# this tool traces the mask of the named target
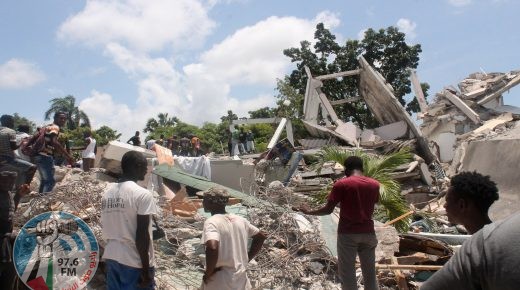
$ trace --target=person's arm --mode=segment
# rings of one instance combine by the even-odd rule
[[[30,188],[28,184],[22,184],[18,189],[16,192],[15,197],[14,195],[15,211],[16,211],[21,198],[30,192]]]
[[[149,230],[150,220],[150,215],[139,215],[138,213],[137,218],[136,241],[136,247],[138,251],[142,266],[141,271],[141,275],[140,284],[142,288],[148,285],[152,279],[149,272],[149,253],[148,253],[151,241],[150,240]]]
[[[208,240],[205,244],[206,264],[206,268],[205,273],[203,277],[204,283],[207,283],[212,275],[216,273],[219,269],[216,267],[218,259],[219,251],[219,241],[215,240]]]
[[[134,145],[133,144],[133,137],[132,137],[125,143],[130,144]]]
[[[51,138],[51,142],[53,146],[53,147],[57,148],[67,159],[71,166],[74,164],[74,160],[72,156],[70,154],[61,144],[58,140],[57,135],[55,135]]]
[[[11,150],[15,150],[18,149],[19,145],[17,145],[16,138],[16,134],[12,133],[14,134],[9,134],[10,140],[9,139],[10,143],[10,146]]]
[[[317,216],[327,215],[331,214],[338,203],[337,201],[328,200],[326,204],[320,208],[313,210],[312,210],[306,205],[304,205],[298,208],[292,208],[295,210],[300,211],[305,214],[310,215],[319,215]]]
[[[260,231],[252,237],[252,241],[251,246],[248,252],[248,260],[251,261],[258,253],[263,245],[263,244],[267,237],[266,233],[262,231]]]

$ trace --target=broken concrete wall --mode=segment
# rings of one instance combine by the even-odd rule
[[[501,139],[476,141],[469,143],[464,156],[461,169],[463,171],[475,171],[492,177],[490,178],[498,184],[500,199],[494,203],[490,210],[491,218],[494,220],[504,218],[520,210],[520,180],[518,172],[520,161],[520,138],[518,139]]]

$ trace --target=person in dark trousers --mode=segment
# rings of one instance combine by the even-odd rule
[[[453,177],[450,182],[450,186],[447,192],[445,206],[444,204],[449,221],[454,224],[461,224],[465,227],[469,234],[475,233],[487,224],[492,222],[488,214],[489,207],[499,198],[498,190],[495,182],[491,181],[490,176],[485,176],[476,172],[461,172]]]
[[[127,142],[128,144],[132,144],[134,146],[139,146],[141,145],[141,141],[139,136],[140,134],[140,132],[138,131],[136,131],[134,136],[130,138]]]
[[[2,115],[0,118],[1,127],[0,128],[0,170],[16,171],[17,173],[16,187],[18,188],[23,184],[30,184],[36,171],[37,167],[33,164],[16,156],[14,150],[18,149],[20,143],[17,143],[16,132],[14,129],[14,117],[9,115]]]
[[[247,137],[243,127],[241,127],[239,133],[239,152],[240,150],[241,154],[245,154],[247,153],[246,148]]]
[[[34,158],[35,164],[37,165],[41,180],[39,191],[41,193],[48,193],[55,187],[55,180],[54,175],[55,171],[54,164],[54,156],[55,152],[60,152],[67,160],[70,165],[75,163],[73,158],[61,144],[58,140],[60,133],[60,128],[66,125],[67,119],[67,114],[63,112],[56,112],[54,115],[54,122],[46,126],[44,130],[45,145],[42,151],[39,152]],[[40,135],[40,132],[36,133]]]
[[[155,289],[154,274],[154,253],[152,239],[152,215],[157,214],[157,208],[151,192],[139,186],[136,182],[144,179],[147,169],[147,160],[141,152],[129,151],[123,155],[121,163],[122,175],[118,182],[109,184],[103,195],[101,202],[101,221],[103,236],[107,243],[103,255],[106,265],[106,282],[108,290],[131,289]]]
[[[0,171],[0,289],[12,289],[13,284],[16,277],[16,273],[12,259],[12,241],[14,240],[13,231],[14,214],[21,198],[30,191],[29,186],[26,184],[22,185],[14,194],[13,189],[17,177],[17,173],[13,171]]]
[[[245,290],[252,289],[251,285],[246,273],[248,262],[252,260],[260,250],[266,238],[266,234],[251,224],[243,217],[227,213],[225,207],[229,199],[229,195],[225,189],[217,188],[212,188],[204,192],[203,201],[203,207],[206,212],[210,212],[212,216],[205,221],[201,242],[205,245],[206,261],[206,266],[202,288],[204,290],[242,289]],[[248,239],[252,238],[251,246],[248,250]]]
[[[357,255],[359,255],[364,282],[364,289],[369,290],[379,289],[376,278],[375,259],[375,249],[378,242],[375,233],[372,217],[375,205],[379,199],[379,182],[363,175],[363,160],[356,156],[350,156],[344,162],[345,177],[335,182],[326,204],[318,209],[312,210],[305,206],[295,209],[309,215],[326,215],[331,214],[338,203],[340,204],[337,245],[338,251],[338,268],[343,290],[357,290],[357,283],[355,265]]]

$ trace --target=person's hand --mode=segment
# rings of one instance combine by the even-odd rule
[[[146,270],[142,269],[141,272],[139,282],[139,287],[142,288],[147,288],[149,287],[151,282],[153,279],[152,275],[149,270]]]
[[[17,195],[21,197],[23,197],[29,193],[31,192],[29,184],[22,184],[19,188],[17,192]]]
[[[303,214],[307,214],[311,211],[308,205],[307,204],[303,204],[298,207],[292,207],[292,210],[302,212]]]
[[[67,160],[67,161],[71,167],[73,167],[75,163],[75,161],[72,157],[68,157]]]
[[[222,269],[219,267],[214,270],[214,271],[210,273],[206,272],[205,273],[203,276],[203,280],[206,285],[210,280],[213,275],[220,270]]]

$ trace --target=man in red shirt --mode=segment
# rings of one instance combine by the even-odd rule
[[[344,161],[345,177],[336,181],[325,205],[318,209],[310,210],[306,205],[299,209],[302,213],[310,215],[326,215],[331,214],[338,203],[340,203],[340,212],[337,243],[339,276],[342,283],[342,289],[357,289],[355,270],[356,255],[359,255],[364,282],[364,290],[378,289],[375,266],[375,249],[378,242],[375,233],[372,217],[375,205],[379,199],[379,182],[363,175],[363,160],[356,156],[350,156]]]

